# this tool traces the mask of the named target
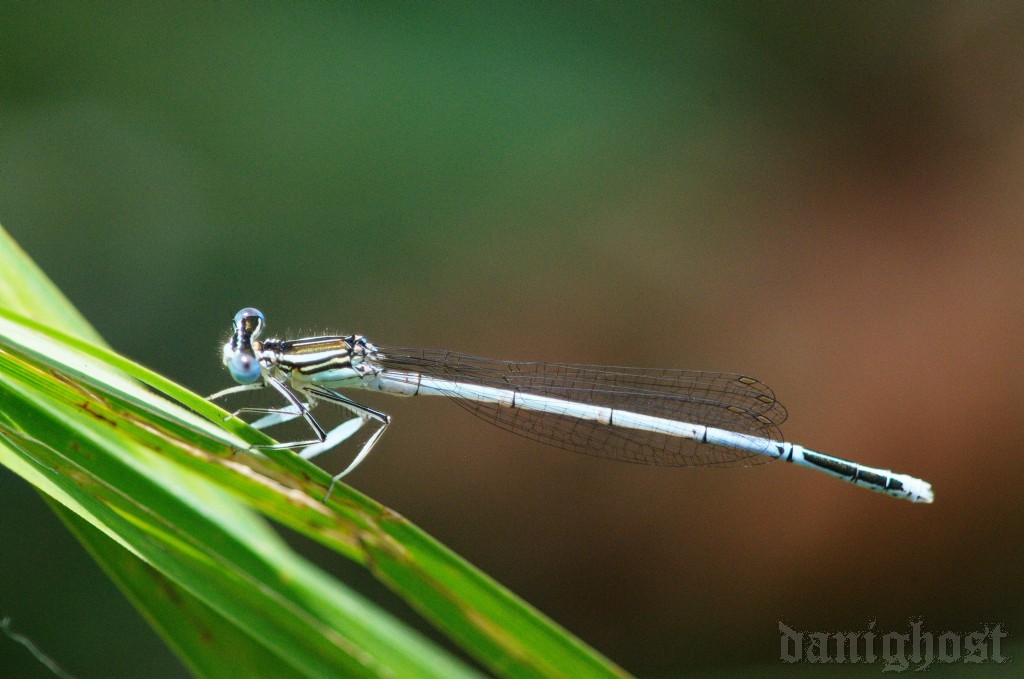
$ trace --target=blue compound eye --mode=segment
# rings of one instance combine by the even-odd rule
[[[259,333],[265,323],[265,318],[262,312],[254,308],[245,308],[237,312],[233,320],[233,325],[236,331],[239,329],[244,329],[245,333],[253,336]]]
[[[242,352],[238,352],[233,355],[228,362],[229,371],[233,379],[240,384],[252,384],[261,379],[261,368],[259,363],[253,355]]]

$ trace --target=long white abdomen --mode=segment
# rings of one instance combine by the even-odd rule
[[[476,402],[493,403],[505,408],[553,414],[558,416],[592,421],[603,425],[690,439],[699,443],[738,450],[775,459],[782,459],[797,465],[817,470],[860,486],[898,498],[916,502],[930,503],[934,500],[930,484],[914,477],[866,466],[847,460],[815,452],[798,445],[671,419],[517,391],[436,378],[415,373],[389,372],[365,378],[362,387],[397,395],[430,395],[456,397]]]

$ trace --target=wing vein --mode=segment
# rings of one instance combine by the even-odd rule
[[[380,350],[377,359],[386,371],[413,372],[447,381],[514,391],[671,420],[713,427],[738,433],[767,452],[769,441],[782,441],[779,425],[786,419],[786,411],[768,386],[756,379],[732,373],[494,360],[450,351],[396,348]],[[772,459],[755,451],[712,445],[658,431],[634,429],[566,415],[556,409],[526,410],[473,399],[453,389],[445,394],[472,414],[511,432],[561,448],[609,459],[666,466],[744,466]]]

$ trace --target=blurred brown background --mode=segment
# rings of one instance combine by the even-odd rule
[[[222,7],[198,3],[5,5],[0,11],[0,220],[116,348],[204,394],[228,385],[218,348],[238,307],[254,305],[266,312],[271,333],[360,332],[379,344],[442,347],[497,357],[741,371],[769,382],[790,411],[785,436],[812,448],[926,478],[937,490],[934,506],[911,506],[780,463],[741,470],[660,469],[609,463],[519,440],[443,402],[383,401],[396,423],[349,483],[402,513],[629,670],[647,676],[811,673],[815,668],[780,664],[778,620],[805,631],[905,630],[919,616],[928,631],[966,634],[1000,622],[1013,638],[1022,633],[1021,542],[1024,296],[1024,10],[1019,3],[781,4],[406,7],[384,10],[309,2]],[[24,483],[5,470],[0,475],[0,613],[77,676],[181,677],[185,671]],[[326,568],[413,621],[417,617],[352,566],[299,542]],[[0,637],[0,676],[50,676],[19,647]],[[845,669],[876,676],[878,664]],[[980,668],[1005,676],[1014,665]]]

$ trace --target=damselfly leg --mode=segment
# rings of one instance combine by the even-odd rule
[[[310,399],[305,403],[277,379],[269,378],[262,383],[233,387],[211,395],[208,399],[215,400],[233,393],[260,390],[270,385],[289,402],[284,408],[243,407],[234,411],[229,417],[237,417],[243,413],[257,413],[265,415],[249,425],[261,430],[301,418],[307,423],[316,438],[270,444],[253,444],[250,448],[258,450],[272,450],[302,448],[300,455],[303,459],[311,459],[332,449],[358,432],[368,422],[373,421],[380,424],[347,467],[333,477],[323,502],[328,500],[337,482],[357,467],[372,450],[390,422],[390,417],[386,414],[358,403],[333,390],[322,387],[310,387],[304,390]],[[326,431],[309,411],[317,399],[330,401],[355,416]]]

